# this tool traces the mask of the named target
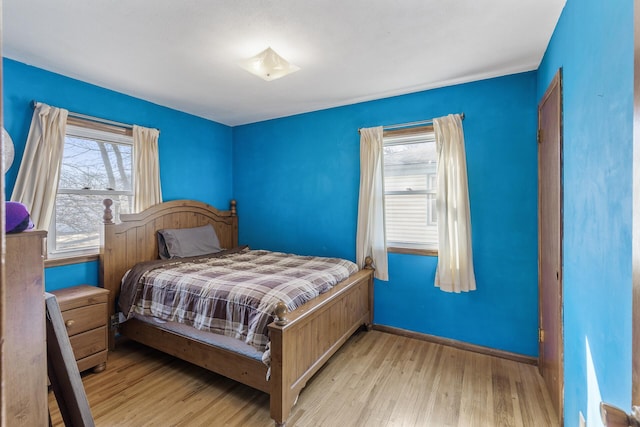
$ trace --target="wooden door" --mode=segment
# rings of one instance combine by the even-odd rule
[[[562,193],[562,103],[561,83],[562,76],[560,69],[549,86],[538,107],[538,204],[539,246],[538,262],[539,266],[539,367],[562,425],[563,401],[563,336],[562,313]]]

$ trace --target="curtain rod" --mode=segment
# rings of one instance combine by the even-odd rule
[[[403,128],[415,127],[425,125],[433,124],[433,119],[429,119],[429,120],[418,121],[391,125],[383,126],[383,131],[386,130],[398,129]],[[460,116],[461,120],[464,120],[466,114],[462,113],[457,114]],[[360,132],[360,129],[358,129],[358,132]]]
[[[69,111],[68,114],[71,117],[75,118],[89,121],[97,123],[119,127],[127,129],[133,129],[133,125],[109,120],[95,117],[73,112]],[[33,100],[32,103],[32,107],[36,108],[38,104],[42,104],[40,102]]]

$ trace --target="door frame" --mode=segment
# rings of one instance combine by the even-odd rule
[[[559,302],[558,313],[552,313],[558,316],[557,322],[559,330],[555,331],[558,338],[558,358],[559,362],[558,385],[560,390],[559,401],[554,403],[558,412],[559,425],[563,426],[564,396],[564,342],[563,311],[563,231],[563,187],[562,183],[563,165],[563,100],[562,67],[556,73],[546,90],[538,105],[538,226],[538,293],[539,315],[539,346],[538,365],[541,376],[543,372],[544,342],[543,316],[548,315],[541,310],[543,304],[540,268],[541,252],[540,242],[541,238],[541,229],[540,192],[539,188],[540,182],[540,145],[545,138],[542,134],[541,109],[555,89],[558,93],[559,104],[557,121],[558,125],[559,163],[559,213],[560,217],[559,234],[559,251],[558,270]]]

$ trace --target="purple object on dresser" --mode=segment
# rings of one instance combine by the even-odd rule
[[[5,207],[6,218],[5,229],[6,233],[17,233],[28,229],[32,229],[34,225],[30,219],[30,215],[25,205],[18,202],[7,201]]]

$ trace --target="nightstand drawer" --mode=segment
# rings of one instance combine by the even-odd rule
[[[69,337],[76,361],[95,353],[106,350],[106,327],[104,326]]]
[[[100,327],[105,325],[106,319],[106,304],[95,304],[64,311],[61,313],[64,320],[67,332],[70,337],[79,333]]]

